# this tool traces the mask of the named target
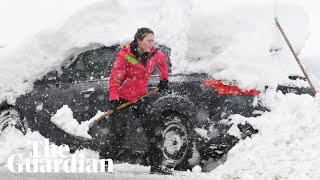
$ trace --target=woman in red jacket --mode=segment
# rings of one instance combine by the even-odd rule
[[[124,46],[121,51],[117,54],[116,59],[110,74],[109,93],[110,107],[116,112],[109,118],[111,139],[108,144],[111,148],[109,156],[116,158],[120,151],[123,138],[125,134],[126,124],[126,119],[130,120],[130,118],[125,117],[128,113],[132,113],[141,119],[141,123],[148,139],[149,145],[148,151],[151,167],[150,173],[168,174],[172,174],[171,170],[162,165],[163,156],[162,151],[159,146],[159,141],[155,133],[156,124],[153,119],[151,113],[153,108],[147,98],[137,101],[139,97],[146,95],[147,91],[148,82],[155,65],[158,67],[160,78],[160,82],[158,86],[161,91],[168,89],[168,67],[166,57],[163,53],[154,46],[154,34],[152,30],[148,28],[140,28],[137,31],[132,42]],[[136,103],[118,112],[116,109],[117,106],[128,101]]]

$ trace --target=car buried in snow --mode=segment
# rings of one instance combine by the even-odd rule
[[[236,113],[246,117],[255,117],[268,110],[257,101],[257,97],[261,92],[255,89],[244,90],[231,83],[213,79],[206,74],[170,74],[169,91],[158,93],[149,97],[156,109],[155,115],[161,123],[160,127],[162,139],[160,143],[165,158],[164,165],[182,170],[190,169],[196,165],[201,165],[203,171],[213,170],[205,166],[210,162],[221,160],[238,141],[258,132],[248,122],[235,125],[241,133],[241,137],[232,135],[227,131],[234,125],[228,122],[228,117]],[[107,112],[108,108],[108,77],[110,72],[117,53],[122,48],[118,45],[114,46],[94,48],[85,51],[77,55],[68,57],[57,70],[50,71],[34,83],[34,89],[30,92],[17,98],[15,105],[10,105],[4,101],[0,107],[0,133],[9,127],[14,127],[25,133],[28,127],[33,131],[38,131],[56,145],[67,144],[74,151],[80,148],[87,148],[100,151],[106,139],[99,134],[99,125],[94,125],[89,132],[93,140],[82,140],[70,135],[51,122],[50,118],[66,104],[72,110],[74,118],[80,122],[88,120],[94,116],[99,111]],[[148,158],[146,152],[146,139],[139,120],[134,117],[129,117],[127,123],[127,129],[122,153],[117,160],[121,162],[127,162],[148,165]],[[297,94],[311,93],[311,89],[283,86],[277,88],[284,93],[293,92]],[[149,81],[149,90],[155,89],[160,79],[155,70]],[[169,60],[169,72],[171,72],[170,55],[170,49],[165,46],[159,46]],[[293,79],[298,77],[289,77]]]

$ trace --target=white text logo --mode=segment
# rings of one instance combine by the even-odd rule
[[[60,172],[61,166],[64,172],[68,173],[79,172],[89,172],[87,173],[96,172],[106,172],[106,161],[107,163],[107,172],[113,172],[113,163],[112,159],[89,159],[85,158],[83,154],[75,155],[77,154],[70,154],[69,146],[50,146],[47,139],[43,141],[34,141],[28,143],[31,144],[32,142],[32,154],[30,159],[24,159],[21,154],[14,154],[9,157],[7,162],[8,168],[11,172],[17,173],[26,172]],[[40,157],[39,152],[39,148],[43,147],[44,157]]]

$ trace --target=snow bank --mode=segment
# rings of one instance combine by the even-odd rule
[[[179,59],[178,64],[172,64],[179,66],[176,70],[180,72],[186,71],[189,72],[200,71],[211,74],[216,79],[236,80],[242,88],[251,88],[255,87],[262,88],[267,84],[273,86],[279,83],[287,83],[289,74],[301,74],[301,71],[290,53],[274,22],[274,18],[277,17],[282,25],[296,50],[299,52],[304,45],[308,32],[308,18],[302,7],[291,3],[278,3],[263,1],[253,3],[252,1],[234,1],[230,0],[217,3],[210,1],[206,1],[206,3],[198,3],[194,5],[191,20],[190,30],[188,32],[189,48],[186,59]],[[275,54],[268,52],[273,49],[282,49],[279,53]]]
[[[6,131],[1,133],[0,140],[0,145],[1,149],[0,154],[0,167],[7,167],[7,162],[9,157],[15,154],[19,154],[24,158],[22,159],[16,158],[14,163],[25,163],[24,159],[33,159],[33,150],[36,150],[38,155],[37,159],[67,159],[71,154],[68,152],[63,152],[64,158],[60,157],[56,157],[56,154],[50,152],[57,149],[57,145],[50,143],[48,150],[43,147],[44,144],[38,146],[38,149],[34,149],[33,144],[35,141],[43,143],[47,139],[45,138],[37,132],[31,132],[29,128],[25,136],[18,130],[13,127],[11,128],[7,128]],[[83,149],[81,150],[76,150],[74,154],[75,155],[84,159],[94,159],[99,160],[99,153],[88,149]],[[63,169],[62,164],[60,164],[59,169]],[[76,159],[77,162],[80,159]],[[21,162],[18,161],[21,160]],[[45,162],[40,163],[46,163]]]
[[[173,73],[205,72],[218,79],[237,80],[241,87],[264,87],[267,83],[271,86],[280,83],[289,83],[286,78],[290,74],[301,74],[292,56],[274,23],[273,17],[277,16],[297,52],[301,52],[308,34],[308,18],[303,8],[294,1],[275,1],[269,2],[265,0],[256,1],[242,0],[210,1],[180,0],[150,1],[111,0],[94,3],[87,1],[81,6],[75,7],[72,3],[65,6],[65,13],[55,20],[47,19],[51,24],[36,33],[32,30],[23,39],[8,39],[14,37],[1,34],[7,40],[0,39],[0,102],[6,99],[12,102],[20,95],[32,90],[33,81],[52,69],[58,67],[63,60],[70,55],[74,55],[89,48],[105,45],[124,44],[130,41],[137,28],[144,26],[152,28],[155,33],[157,43],[165,44],[172,49],[172,55]],[[230,151],[227,161],[209,174],[211,179],[320,179],[319,170],[320,153],[319,149],[320,127],[319,115],[320,103],[319,97],[313,98],[307,95],[297,96],[292,94],[284,95],[270,91],[263,98],[263,102],[272,110],[257,118],[246,118],[236,115],[232,117],[234,122],[250,121],[255,128],[259,129],[259,133],[252,138],[241,141]],[[8,156],[17,153],[28,154],[31,148],[26,144],[27,140],[44,140],[37,132],[29,132],[24,137],[15,130],[0,138],[0,166],[4,165]],[[69,121],[75,121],[71,113],[66,110],[57,120],[64,124]],[[33,10],[40,1],[29,1],[24,7]],[[0,12],[15,18],[10,12],[3,10],[8,7],[0,5]],[[318,64],[313,56],[308,56],[309,51],[303,51],[305,57],[312,58],[314,67]],[[14,27],[22,29],[27,28],[28,24]],[[231,129],[230,134],[239,135],[235,129]],[[270,49],[281,49],[277,52],[269,52]],[[51,14],[51,18],[56,17],[59,12]],[[79,123],[71,127],[80,127]],[[122,164],[123,169],[128,168]],[[56,10],[61,8],[59,4]]]
[[[85,7],[93,3],[97,2],[102,0],[70,0],[66,1],[62,0],[57,0],[53,1],[47,0],[29,0],[29,1],[11,0],[9,1],[5,0],[0,2],[0,21],[2,22],[0,25],[1,32],[0,35],[0,48],[11,48],[19,45],[20,41],[29,36],[32,36],[39,32],[44,31],[51,31],[60,28],[63,24],[69,17],[80,9]]]
[[[67,57],[72,54],[76,54],[86,49],[103,45],[124,44],[132,40],[136,29],[143,26],[151,27],[155,33],[157,43],[165,44],[172,49],[172,64],[174,73],[204,72],[212,75],[213,78],[238,81],[240,86],[244,88],[264,87],[267,83],[269,86],[286,82],[288,74],[301,74],[299,70],[274,24],[274,15],[278,17],[294,46],[298,51],[303,47],[307,33],[307,17],[302,7],[289,3],[277,3],[265,1],[254,2],[247,0],[240,0],[214,1],[204,0],[200,3],[194,0],[148,1],[139,0],[135,1],[126,0],[120,1],[113,0],[95,3],[75,12],[66,20],[64,24],[50,30],[44,30],[20,42],[18,45],[0,49],[0,70],[1,74],[0,85],[0,100],[8,99],[14,102],[14,98],[32,89],[32,83],[46,72],[57,67]],[[268,51],[275,48],[282,49],[279,53],[273,55]]]
[[[320,151],[317,151],[320,147],[319,139],[320,135],[320,119],[320,97],[313,98],[308,95],[303,95],[299,96],[292,94],[284,95],[280,93],[270,92],[263,97],[267,105],[272,110],[256,118],[248,118],[236,116],[233,117],[233,122],[238,123],[242,121],[249,121],[254,127],[259,129],[259,133],[255,135],[252,139],[248,138],[242,141],[229,151],[228,158],[224,165],[219,166],[215,170],[211,172],[212,176],[218,179],[320,179],[319,169]]]
[[[2,132],[1,136],[0,137],[0,145],[1,149],[0,154],[0,166],[4,166],[7,164],[7,160],[11,155],[16,154],[20,154],[27,157],[32,156],[28,153],[32,150],[32,146],[28,146],[28,140],[31,141],[41,141],[45,139],[39,132],[34,132],[28,131],[26,135],[23,135],[22,132],[13,127],[11,128],[7,128],[5,132]]]

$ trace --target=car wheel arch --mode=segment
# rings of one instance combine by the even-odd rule
[[[153,104],[153,105],[156,109],[157,113],[163,115],[163,113],[168,112],[175,112],[183,115],[190,120],[195,118],[198,111],[198,109],[190,99],[183,97],[165,96],[167,97],[160,98],[156,101]]]

